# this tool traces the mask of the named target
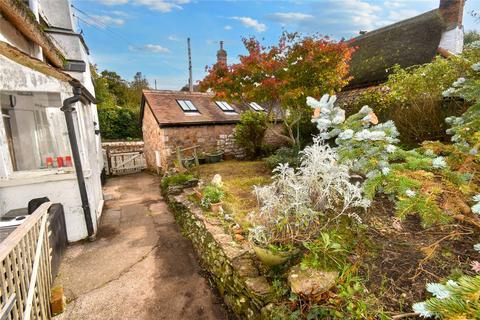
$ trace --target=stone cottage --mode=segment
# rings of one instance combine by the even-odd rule
[[[261,106],[253,102],[247,107],[236,106],[225,101],[215,100],[213,93],[208,93],[181,91],[151,90],[144,90],[141,105],[141,118],[144,144],[144,152],[148,167],[152,169],[159,167],[166,170],[175,158],[174,153],[177,147],[181,149],[198,145],[198,152],[211,152],[217,150],[225,151],[225,157],[235,157],[239,158],[243,156],[243,151],[236,146],[233,135],[235,126],[240,120],[240,114],[249,108],[257,112],[266,112]],[[268,131],[265,138],[267,144],[274,145],[282,144],[272,131]],[[273,130],[282,130],[281,124],[276,124]]]

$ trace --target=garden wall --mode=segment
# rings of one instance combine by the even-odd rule
[[[203,267],[207,270],[227,305],[240,319],[269,319],[269,312],[274,305],[268,303],[273,299],[271,287],[266,278],[260,274],[256,264],[256,259],[250,247],[241,245],[234,241],[231,234],[226,233],[219,218],[205,215],[201,209],[188,199],[189,195],[193,194],[193,189],[186,189],[178,195],[169,194],[165,196],[184,235],[191,241]]]

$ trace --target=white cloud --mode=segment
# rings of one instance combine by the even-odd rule
[[[171,35],[166,38],[171,41],[175,41],[177,42],[182,40],[175,35]]]
[[[404,1],[400,0],[387,0],[385,1],[384,2],[384,6],[387,8],[391,9],[395,9],[400,8],[405,6],[405,5]]]
[[[105,5],[122,5],[128,3],[129,0],[99,0],[99,2]]]
[[[261,23],[257,20],[250,17],[232,17],[230,18],[241,22],[244,26],[252,28],[259,32],[263,32],[266,31],[267,27],[265,24]]]
[[[283,24],[289,24],[300,23],[310,21],[315,18],[312,14],[308,14],[297,12],[278,12],[272,14],[267,17],[270,19],[279,22]]]
[[[97,26],[101,28],[104,28],[108,26],[120,26],[124,24],[125,20],[120,18],[116,18],[106,15],[93,15],[90,17],[86,17],[83,19],[87,19],[89,24],[92,24]]]
[[[191,0],[99,0],[102,4],[111,6],[118,5],[123,5],[129,3],[136,5],[144,6],[152,10],[159,11],[164,13],[169,12],[175,9],[179,9],[179,10],[183,9],[181,5],[187,4]]]
[[[412,9],[401,9],[399,10],[393,10],[389,12],[389,19],[395,21],[399,21],[413,17],[419,14],[420,13],[416,10]]]
[[[164,13],[172,11],[174,9],[179,9],[179,10],[183,9],[181,5],[186,4],[190,2],[190,0],[132,0],[133,3],[138,5],[142,5],[147,7],[152,10],[159,11]]]
[[[233,26],[228,25],[224,26],[224,29],[227,30],[232,30],[233,28],[231,27]]]
[[[148,44],[141,47],[135,47],[131,46],[128,48],[132,51],[140,52],[159,53],[169,53],[170,51],[169,49],[160,45],[156,44]]]

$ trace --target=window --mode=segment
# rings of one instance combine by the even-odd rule
[[[177,102],[180,106],[184,112],[198,112],[198,110],[194,104],[189,100],[176,100]]]
[[[65,165],[67,156],[71,159],[70,147],[64,114],[60,109],[61,103],[60,93],[44,93],[16,92],[14,93],[1,93],[1,110],[3,121],[4,133],[6,138],[12,166],[14,171],[29,170],[39,169],[58,166],[58,163]]]
[[[232,106],[225,101],[215,101],[215,102],[219,107],[221,110],[225,112],[236,113],[236,112],[232,107]]]
[[[256,111],[265,111],[264,108],[257,103],[255,102],[251,102],[250,105],[251,108]]]

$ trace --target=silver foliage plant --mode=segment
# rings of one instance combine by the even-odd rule
[[[320,133],[319,136],[324,139],[335,139],[337,153],[338,153],[340,162],[351,161],[352,167],[352,171],[363,174],[369,177],[377,176],[381,174],[386,176],[390,171],[390,166],[388,161],[389,155],[395,152],[397,147],[399,133],[391,120],[384,123],[378,123],[378,119],[372,109],[368,106],[363,106],[359,112],[345,119],[345,111],[339,107],[335,107],[336,96],[330,96],[326,93],[319,101],[311,97],[307,97],[307,105],[317,110],[312,121],[317,124]]]
[[[344,164],[338,164],[338,154],[319,137],[315,137],[313,145],[305,148],[301,153],[301,165],[296,171],[287,164],[280,164],[274,171],[273,182],[265,186],[255,186],[254,191],[260,207],[260,213],[251,217],[256,227],[250,228],[250,238],[258,244],[266,246],[271,244],[283,246],[294,245],[311,239],[317,236],[326,225],[343,215],[347,215],[361,222],[360,218],[354,209],[367,208],[371,202],[363,198],[361,185],[350,182],[349,166]]]

